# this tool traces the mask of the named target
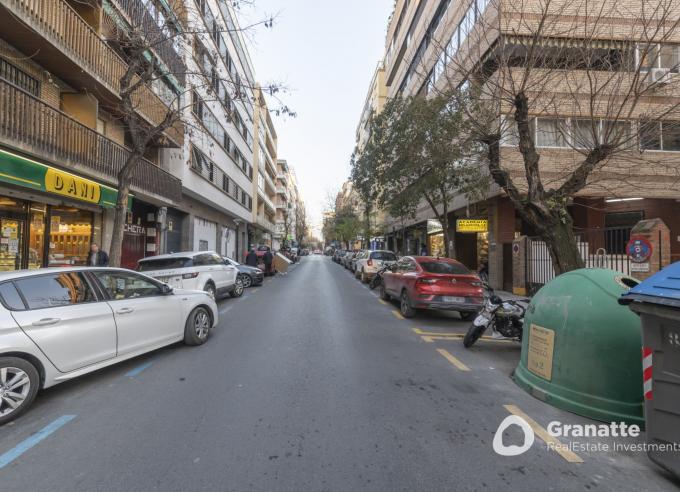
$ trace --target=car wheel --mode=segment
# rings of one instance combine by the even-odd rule
[[[194,346],[203,344],[207,340],[211,326],[211,316],[207,308],[199,306],[191,312],[186,322],[185,327],[184,342],[185,344]]]
[[[240,277],[243,284],[244,289],[246,289],[252,286],[252,278],[249,276],[251,275],[241,275]]]
[[[23,359],[15,357],[0,357],[0,426],[13,420],[18,417],[28,409],[34,400],[39,388],[40,380],[38,370],[30,363]]]
[[[384,301],[388,301],[390,300],[390,296],[387,292],[385,288],[384,281],[383,281],[380,286],[380,299],[382,299]]]
[[[236,283],[234,287],[230,293],[231,298],[237,298],[242,296],[244,292],[244,284],[242,280],[243,279],[237,278]]]
[[[212,282],[208,282],[204,287],[204,291],[209,294],[211,298],[215,299],[216,297],[216,290],[215,286]]]
[[[400,311],[403,317],[408,318],[412,318],[415,314],[415,310],[411,306],[407,291],[403,290],[401,295],[400,304]]]

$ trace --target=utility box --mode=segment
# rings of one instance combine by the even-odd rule
[[[644,375],[644,391],[648,454],[653,461],[680,477],[680,263],[675,263],[655,274],[627,293],[621,296],[619,303],[629,306],[631,310],[639,314],[642,322],[643,344],[642,354]]]
[[[642,371],[640,362],[641,338],[641,326],[639,318],[617,302],[620,296],[639,282],[621,273],[605,269],[580,269],[558,276],[539,290],[528,307],[525,318],[521,360],[513,375],[518,385],[534,396],[556,407],[605,422],[620,421],[644,426],[643,410]]]

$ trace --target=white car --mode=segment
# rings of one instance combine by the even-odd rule
[[[354,273],[355,271],[355,277],[360,278],[362,282],[369,282],[370,280],[378,271],[382,267],[396,263],[397,259],[396,254],[390,251],[382,250],[368,250],[356,258]]]
[[[0,273],[0,425],[15,419],[30,406],[39,389],[43,389],[147,352],[181,341],[189,345],[203,344],[218,321],[218,310],[214,299],[202,291],[191,291],[175,289],[145,275],[125,269],[89,267],[70,267]]]
[[[146,258],[138,261],[138,270],[173,287],[194,290],[203,290],[215,298],[223,297],[228,294],[232,297],[240,297],[244,291],[244,285],[238,274],[238,269],[215,252],[207,251],[185,252],[160,255]]]

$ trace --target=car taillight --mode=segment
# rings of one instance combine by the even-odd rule
[[[186,273],[182,275],[183,280],[184,279],[188,279],[195,278],[200,274],[197,272],[193,272],[195,273]]]
[[[373,264],[372,259],[368,259],[367,264],[367,266],[373,266]]]

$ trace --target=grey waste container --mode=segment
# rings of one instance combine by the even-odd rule
[[[620,297],[619,302],[628,305],[632,310],[640,315],[642,324],[642,337],[643,377],[648,455],[653,461],[680,477],[680,262],[671,265],[641,283]]]

